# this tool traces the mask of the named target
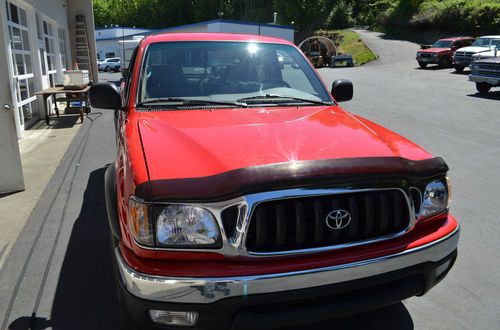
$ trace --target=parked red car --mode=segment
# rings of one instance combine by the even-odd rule
[[[89,92],[93,107],[117,110],[117,160],[107,169],[105,179],[106,201],[111,232],[122,325],[126,328],[176,329],[182,325],[197,329],[268,329],[305,324],[372,309],[425,293],[445,277],[456,259],[459,227],[449,210],[449,186],[447,164],[406,139],[368,120],[343,110],[337,102],[351,100],[353,93],[352,83],[344,80],[335,80],[330,93],[308,60],[296,46],[284,40],[261,36],[229,34],[153,34],[141,41],[132,58],[121,93],[114,84],[107,83],[95,84]],[[280,63],[278,55],[287,57],[287,63]]]
[[[475,39],[471,37],[455,37],[451,38],[440,39],[434,43],[431,47],[426,49],[422,49],[417,52],[416,60],[421,68],[425,68],[429,64],[438,64],[439,67],[443,68],[450,67],[452,63],[453,54],[457,49],[468,46],[473,43]]]

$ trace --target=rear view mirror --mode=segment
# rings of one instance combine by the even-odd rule
[[[331,93],[334,98],[337,102],[350,101],[353,97],[353,86],[351,82],[347,80],[335,80],[332,85]]]
[[[99,83],[92,85],[89,91],[89,97],[91,106],[96,108],[109,109],[116,110],[121,109],[122,105],[120,93],[116,85],[107,81],[106,83]]]

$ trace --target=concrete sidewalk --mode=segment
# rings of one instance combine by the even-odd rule
[[[113,317],[117,314],[109,260],[108,231],[103,192],[103,181],[105,168],[115,157],[113,118],[113,111],[100,111],[94,109],[88,116],[72,141],[14,245],[0,272],[0,329],[72,329],[76,327],[82,329],[111,329],[116,322]]]
[[[52,119],[49,127],[42,120],[30,129],[23,132],[23,137],[19,142],[25,185],[24,191],[0,197],[0,223],[2,227],[0,234],[0,269],[19,235],[53,174],[81,125],[77,115],[61,115],[61,117]]]

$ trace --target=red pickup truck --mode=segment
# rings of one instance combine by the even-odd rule
[[[308,60],[296,46],[284,40],[261,36],[229,34],[178,34],[150,35],[140,42],[134,53],[121,90],[111,83],[96,83],[89,92],[92,107],[115,110],[117,114],[117,159],[106,171],[105,188],[122,327],[127,328],[175,329],[186,326],[195,329],[271,329],[290,326],[299,326],[388,305],[416,295],[421,296],[444,278],[456,260],[459,226],[449,211],[450,191],[446,164],[410,141],[368,120],[345,111],[336,103],[352,99],[353,85],[345,80],[335,80],[330,93]],[[280,63],[279,56],[288,58],[285,64]]]
[[[471,37],[454,37],[450,38],[440,39],[428,48],[419,50],[416,55],[416,59],[418,63],[421,68],[425,68],[429,64],[437,64],[439,67],[444,68],[451,66],[453,57],[453,54],[457,49],[471,45],[475,39]]]

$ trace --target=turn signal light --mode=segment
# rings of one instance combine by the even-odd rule
[[[198,312],[190,311],[168,311],[151,309],[149,312],[150,317],[153,322],[159,324],[177,326],[184,326],[186,327],[195,325],[198,319]]]

